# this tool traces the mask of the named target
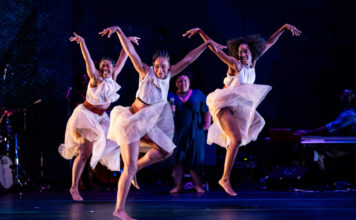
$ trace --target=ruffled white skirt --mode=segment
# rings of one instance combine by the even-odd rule
[[[93,113],[80,104],[74,110],[72,114],[67,123],[65,134],[65,142],[59,146],[58,150],[61,156],[67,159],[71,159],[78,154],[78,149],[80,146],[79,141],[79,137],[83,137],[89,141],[93,143],[92,155],[90,163],[91,167],[94,169],[98,162],[99,162],[106,166],[111,170],[116,171],[120,171],[120,148],[118,148],[116,143],[106,138],[108,132],[110,120],[106,112],[101,117],[97,114]]]
[[[127,144],[138,141],[147,134],[149,138],[165,151],[172,152],[176,147],[172,140],[174,133],[174,123],[171,108],[168,102],[158,103],[144,108],[133,114],[129,111],[129,107],[117,106],[111,111],[110,120],[110,126],[108,134],[108,138],[116,142],[118,145]]]
[[[217,116],[220,110],[224,108],[228,108],[232,112],[233,116],[236,121],[241,137],[241,147],[252,141],[256,140],[260,132],[264,126],[265,122],[261,115],[256,110],[257,107],[271,89],[271,87],[267,85],[249,84],[242,83],[223,89],[217,89],[207,96],[207,103],[214,122],[210,127],[208,131],[207,143],[210,144],[214,143],[226,148],[230,144],[231,140],[223,131],[219,120]]]

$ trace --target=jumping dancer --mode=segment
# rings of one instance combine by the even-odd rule
[[[84,38],[74,33],[74,36],[70,37],[70,41],[74,41],[80,44],[81,51],[85,61],[87,73],[89,77],[89,84],[87,90],[85,102],[77,106],[73,112],[67,123],[65,134],[65,142],[58,147],[60,155],[66,159],[71,159],[76,156],[73,163],[72,178],[72,184],[70,190],[73,200],[78,201],[84,200],[79,193],[78,186],[79,180],[85,166],[87,160],[92,153],[90,164],[93,169],[99,161],[113,170],[119,170],[120,164],[119,157],[105,157],[108,152],[112,152],[113,148],[118,154],[120,153],[115,142],[111,141],[106,138],[109,127],[110,120],[106,112],[111,103],[117,101],[119,97],[117,91],[121,88],[116,82],[116,78],[122,69],[128,57],[124,50],[122,50],[115,66],[112,60],[108,57],[103,57],[99,64],[99,70],[97,70],[86,46]],[[138,45],[139,38],[135,37],[128,38]]]
[[[265,123],[264,119],[261,116],[256,110],[257,107],[271,88],[270,86],[253,84],[256,76],[254,69],[257,61],[270,47],[274,45],[285,30],[289,30],[293,36],[298,36],[302,33],[297,28],[289,24],[285,24],[270,37],[267,42],[263,39],[256,35],[229,40],[227,46],[231,56],[228,55],[219,48],[217,50],[210,48],[228,67],[227,75],[224,80],[224,89],[217,89],[208,95],[207,99],[207,103],[214,122],[208,132],[208,144],[215,143],[227,149],[224,166],[224,171],[219,183],[226,192],[232,196],[237,196],[230,183],[230,175],[239,147],[248,144],[251,140],[256,140]],[[183,36],[187,36],[189,38],[198,33],[204,41],[212,40],[199,28],[195,28],[187,31]]]
[[[217,46],[209,40],[190,52],[180,61],[174,65],[170,65],[170,58],[167,52],[163,51],[158,51],[154,54],[151,67],[141,61],[139,56],[130,42],[119,26],[105,28],[100,34],[104,37],[107,33],[109,37],[116,32],[124,49],[129,56],[135,68],[139,75],[139,87],[136,95],[136,99],[130,107],[116,106],[111,113],[111,122],[109,130],[108,137],[116,142],[120,147],[123,160],[125,166],[118,183],[117,203],[113,215],[122,219],[133,219],[125,212],[125,204],[131,182],[135,176],[136,172],[149,165],[153,164],[166,158],[173,152],[175,146],[172,140],[174,133],[174,123],[171,108],[167,100],[170,78],[179,73],[200,56],[209,44],[215,48]],[[142,157],[138,160],[140,140],[153,147]],[[136,182],[134,186],[138,187]]]

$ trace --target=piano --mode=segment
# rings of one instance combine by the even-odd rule
[[[301,139],[300,143],[304,145],[323,144],[356,144],[356,136],[302,136]]]

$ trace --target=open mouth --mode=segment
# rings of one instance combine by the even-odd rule
[[[102,74],[105,75],[109,75],[110,73],[110,72],[106,70],[107,71],[103,71]]]

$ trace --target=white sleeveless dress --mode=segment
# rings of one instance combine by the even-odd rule
[[[151,66],[149,71],[145,77],[139,81],[139,87],[135,97],[150,105],[133,114],[129,111],[129,107],[117,106],[111,111],[110,120],[110,126],[108,134],[108,138],[115,141],[118,145],[127,144],[140,140],[143,136],[147,134],[151,140],[167,152],[172,152],[176,147],[172,140],[174,133],[174,122],[171,108],[167,100],[170,77],[169,73],[165,79],[158,78],[155,74]]]
[[[67,123],[65,134],[65,139],[64,144],[61,144],[58,149],[60,155],[66,159],[71,159],[78,154],[79,142],[78,138],[82,136],[93,143],[92,155],[90,163],[91,167],[94,168],[100,160],[103,165],[108,166],[109,169],[119,171],[120,169],[120,151],[117,147],[116,143],[106,138],[109,127],[110,119],[106,112],[101,116],[90,111],[81,104],[74,109],[74,110]],[[116,101],[120,98],[117,92],[121,87],[111,78],[105,78],[98,87],[90,88],[89,84],[86,95],[86,101],[93,105],[105,105]],[[115,153],[119,157],[107,157],[105,156],[110,153]],[[112,152],[114,148],[116,152]]]
[[[267,85],[263,85],[253,84],[255,80],[256,76],[254,68],[249,68],[244,66],[238,74],[234,76],[227,75],[224,80],[226,88],[222,89],[217,89],[207,96],[207,103],[214,122],[210,127],[208,131],[207,144],[216,144],[226,148],[230,144],[231,140],[227,136],[222,129],[221,125],[217,117],[219,111],[223,108],[228,108],[232,113],[236,121],[241,137],[241,147],[257,139],[258,135],[264,126],[265,122],[261,115],[256,110],[257,107],[271,89],[271,87]]]

